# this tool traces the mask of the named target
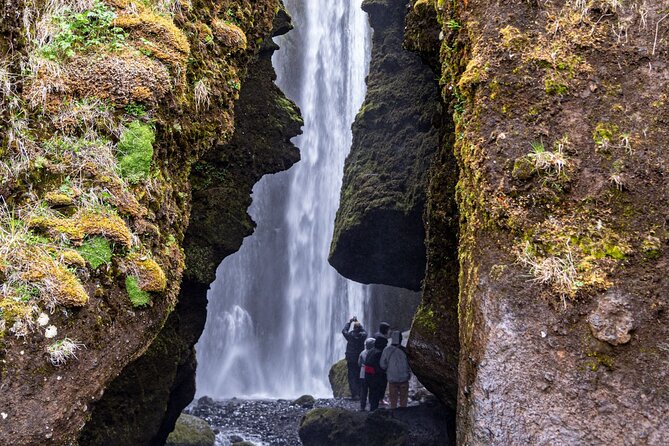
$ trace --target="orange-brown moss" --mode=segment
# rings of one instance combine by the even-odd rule
[[[132,242],[132,235],[125,222],[118,216],[111,214],[100,213],[85,211],[78,213],[71,218],[41,217],[36,217],[27,222],[30,228],[42,231],[54,237],[64,236],[72,241],[79,242],[86,236],[97,235],[104,237],[129,249]]]
[[[25,266],[28,268],[21,274],[23,280],[29,283],[40,283],[46,295],[42,296],[45,301],[52,301],[59,305],[70,307],[80,307],[85,305],[88,301],[89,297],[83,286],[76,276],[64,266],[49,257],[43,256],[33,250],[26,253],[33,260]]]
[[[132,103],[138,103],[154,105],[163,100],[170,90],[170,75],[164,65],[143,54],[126,51],[122,53],[113,53],[107,54],[103,57],[93,54],[85,54],[73,57],[64,70],[66,77],[67,93],[76,97],[94,97],[104,100],[108,100],[118,105],[126,105]]]
[[[129,14],[122,12],[114,22],[115,26],[125,29],[129,34],[133,44],[143,52],[171,66],[184,65],[190,53],[190,45],[184,33],[174,25],[172,21],[165,17],[157,15],[147,8],[140,7],[138,14]]]
[[[52,191],[45,194],[44,199],[50,207],[55,207],[68,206],[73,204],[73,198],[66,194],[58,191]]]
[[[247,46],[247,38],[244,32],[237,25],[216,18],[212,23],[213,32],[215,37],[225,46],[229,48],[230,50],[235,51],[245,50]]]
[[[166,286],[166,277],[164,272],[160,266],[151,258],[144,256],[132,255],[129,259],[131,263],[131,267],[137,278],[139,287],[142,291],[161,292],[165,290]]]
[[[67,249],[59,253],[58,257],[61,262],[68,266],[82,268],[86,268],[86,262],[84,258],[76,251],[71,249]]]

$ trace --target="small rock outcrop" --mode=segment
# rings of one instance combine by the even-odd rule
[[[181,414],[177,421],[173,432],[168,437],[165,446],[214,446],[215,442],[215,435],[210,426],[203,419],[187,414]]]
[[[350,389],[348,383],[348,371],[346,359],[342,359],[333,365],[330,370],[328,376],[329,382],[332,389],[333,395],[336,398],[346,398],[351,397]]]
[[[293,401],[292,404],[295,405],[303,407],[313,407],[316,401],[314,397],[310,395],[303,395]]]
[[[631,339],[631,332],[634,327],[633,315],[630,311],[630,302],[628,298],[613,290],[600,298],[597,303],[597,308],[588,316],[588,322],[593,336],[601,341],[603,341],[615,346],[628,343]]]
[[[361,283],[379,283],[416,290],[420,289],[425,270],[425,259],[423,213],[425,208],[428,170],[432,155],[438,147],[441,109],[434,72],[417,55],[403,48],[403,31],[407,3],[403,0],[368,0],[363,3],[363,9],[368,12],[374,32],[372,54],[366,99],[353,125],[353,144],[345,166],[340,208],[337,215],[329,262],[343,275]]]

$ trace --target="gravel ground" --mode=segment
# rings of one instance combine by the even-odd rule
[[[312,406],[304,407],[287,400],[246,400],[236,399],[215,401],[204,396],[185,411],[207,421],[217,434],[217,446],[229,446],[235,441],[248,440],[259,446],[301,446],[298,434],[298,429],[301,418],[312,408],[319,407],[337,407],[352,410],[359,410],[359,402],[346,399],[317,399]]]

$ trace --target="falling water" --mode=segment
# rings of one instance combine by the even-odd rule
[[[197,348],[198,363],[197,394],[215,397],[291,397],[307,393],[317,396],[330,395],[327,374],[330,366],[344,355],[345,340],[337,334],[345,320],[352,314],[361,315],[367,323],[371,316],[364,313],[370,293],[368,288],[342,278],[327,262],[335,215],[338,207],[344,161],[351,144],[351,124],[364,98],[370,47],[370,31],[366,15],[360,8],[361,0],[284,0],[297,28],[278,42],[282,49],[275,54],[273,61],[278,77],[277,83],[301,108],[305,123],[302,135],[294,140],[301,151],[302,160],[287,172],[265,177],[255,188],[250,213],[258,225],[255,234],[245,240],[240,251],[222,262],[209,294],[208,320]]]

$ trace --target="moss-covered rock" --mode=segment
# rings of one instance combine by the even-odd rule
[[[657,340],[667,338],[667,325],[657,321],[657,309],[667,307],[666,265],[661,261],[666,250],[666,235],[654,238],[651,258],[644,253],[649,235],[662,225],[668,210],[664,192],[658,186],[664,173],[649,166],[663,164],[667,154],[656,151],[668,141],[666,102],[660,99],[668,84],[647,67],[655,65],[668,49],[646,56],[629,49],[646,41],[641,18],[631,4],[558,2],[539,5],[525,2],[493,3],[428,1],[441,25],[441,89],[453,117],[454,137],[443,145],[431,171],[427,221],[428,266],[422,308],[415,317],[409,347],[412,366],[420,380],[444,402],[457,403],[459,443],[477,445],[495,443],[530,444],[565,435],[580,443],[664,441],[668,426],[656,403],[632,408],[625,401],[643,400],[647,394],[667,394],[667,380],[652,364],[658,359]],[[451,186],[452,162],[441,154],[457,156],[458,184]],[[625,45],[611,32],[625,23]],[[648,16],[661,17],[658,2],[647,10]],[[460,229],[456,242],[449,235],[448,226]],[[517,420],[533,420],[519,429]],[[610,301],[611,294],[625,298]]]
[[[340,207],[337,216],[329,261],[342,275],[361,283],[378,283],[418,290],[425,271],[425,256],[423,214],[425,207],[428,168],[439,143],[439,127],[441,119],[441,108],[434,72],[417,55],[403,48],[405,4],[402,0],[363,2],[363,7],[369,14],[371,24],[374,29],[372,57],[365,101],[353,125],[353,145],[345,165]]]
[[[252,232],[253,224],[246,213],[252,187],[262,175],[289,167],[299,157],[296,148],[288,141],[300,131],[301,120],[296,106],[285,97],[273,82],[275,76],[270,59],[275,46],[255,31],[249,36],[265,41],[260,50],[259,58],[248,67],[248,74],[235,107],[236,131],[229,141],[220,140],[200,160],[191,171],[190,182],[193,189],[192,212],[189,229],[184,241],[188,267],[176,307],[163,328],[144,355],[128,365],[108,387],[102,399],[94,405],[91,419],[78,438],[81,445],[95,445],[113,441],[136,444],[162,445],[184,407],[191,402],[195,392],[195,352],[193,348],[203,329],[206,317],[207,291],[221,260],[238,249],[243,238]],[[281,8],[269,11],[270,5],[264,3],[254,5],[256,19],[267,26],[265,14],[278,14],[274,26],[275,32],[286,32],[290,29],[289,20]],[[169,253],[179,249],[176,237],[168,238],[162,249]],[[142,399],[135,399],[133,409],[128,411],[127,394],[143,395]]]
[[[376,446],[449,446],[455,444],[452,428],[445,421],[448,413],[439,405],[428,406],[422,405],[395,411],[378,410],[370,413],[328,408],[317,408],[307,413],[300,422],[299,433],[300,439],[305,446],[341,446],[353,444],[362,444]]]
[[[203,419],[187,414],[181,414],[177,421],[174,429],[169,435],[165,444],[167,446],[214,446],[215,442],[215,435],[210,426]]]
[[[347,398],[351,397],[350,389],[348,383],[348,371],[346,359],[342,359],[333,365],[330,369],[328,377],[334,398]]]
[[[176,305],[186,258],[182,247],[191,209],[191,166],[212,148],[223,150],[233,131],[234,105],[247,70],[270,33],[279,0],[254,1],[180,2],[181,8],[169,9],[175,2],[110,0],[68,3],[69,11],[54,10],[55,2],[21,1],[0,4],[0,81],[1,162],[0,191],[6,204],[0,211],[2,242],[0,306],[1,338],[0,408],[9,420],[0,431],[0,444],[107,444],[108,440],[130,444],[162,444],[187,400],[185,396],[168,401],[172,391],[188,396],[194,367],[191,347],[198,335],[175,323],[169,326],[166,339],[156,337]],[[265,157],[262,146],[251,163],[264,164],[248,174],[242,162],[229,167],[248,187],[278,159],[295,160],[295,152]],[[235,9],[239,40],[234,51],[211,34],[212,22],[224,17],[228,9]],[[45,353],[49,347],[66,345],[84,346],[57,368]],[[246,222],[244,200],[238,197],[228,208],[230,220]],[[135,370],[129,369],[116,388],[109,383],[127,366],[145,353],[148,359]],[[95,404],[103,395],[110,400],[119,395],[124,403],[104,411]],[[271,72],[263,71],[264,85],[274,96],[261,107],[277,102]],[[196,321],[202,321],[206,301],[188,296],[198,306]],[[289,145],[279,123],[273,127],[284,151]],[[228,159],[246,159],[252,151],[228,151]],[[38,408],[42,422],[34,425],[35,401],[49,401]],[[50,320],[48,329],[35,322],[45,310]],[[230,247],[242,241],[238,231],[232,231]],[[190,287],[188,292],[205,294],[206,289]],[[142,398],[127,399],[129,388]],[[156,338],[156,350],[146,351]],[[86,421],[91,428],[79,433]],[[250,194],[244,187],[239,196]]]

